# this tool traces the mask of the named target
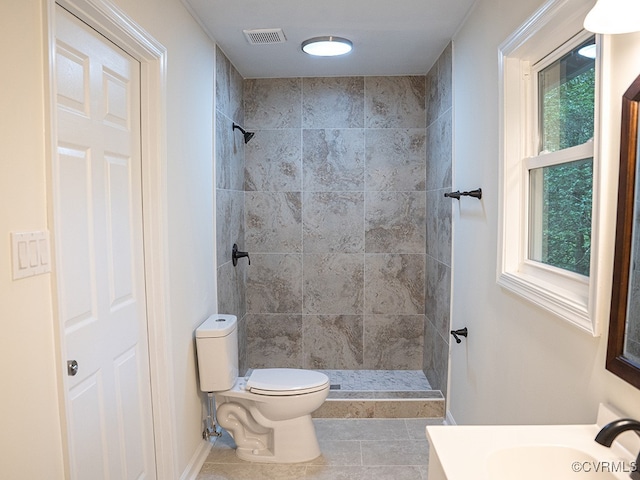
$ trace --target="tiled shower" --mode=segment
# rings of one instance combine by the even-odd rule
[[[451,49],[450,45],[427,76],[242,79],[228,59],[218,49],[216,84],[216,193],[219,311],[237,314],[240,320],[241,368],[286,367],[352,370],[423,370],[433,387],[445,391],[448,348],[451,240],[451,201],[442,195],[451,188]],[[251,265],[244,258],[233,268],[230,255],[233,242],[250,253]],[[246,146],[240,133],[231,131],[233,121],[256,134]]]

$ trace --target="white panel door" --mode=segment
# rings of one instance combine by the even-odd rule
[[[156,478],[155,471],[143,257],[140,137],[140,66],[137,61],[65,10],[57,5],[55,62],[57,117],[57,148],[52,167],[53,213],[56,250],[58,304],[64,360],[77,362],[77,373],[65,372],[65,383],[70,469],[73,480]]]

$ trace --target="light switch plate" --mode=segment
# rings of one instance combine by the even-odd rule
[[[13,273],[14,280],[51,272],[50,261],[50,244],[48,231],[37,231],[33,232],[11,232],[12,239]]]

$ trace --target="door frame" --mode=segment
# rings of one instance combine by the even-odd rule
[[[45,63],[46,86],[45,101],[47,124],[47,184],[52,185],[52,162],[56,149],[57,135],[55,93],[55,4],[59,4],[139,61],[141,65],[141,144],[144,266],[148,331],[147,332],[151,386],[156,469],[158,479],[175,479],[179,476],[176,470],[177,451],[175,442],[174,413],[172,398],[172,364],[170,360],[168,282],[166,166],[166,76],[167,50],[120,9],[107,0],[43,0],[43,17],[47,57]],[[57,300],[58,288],[56,278],[52,276],[52,299],[53,315],[56,321],[58,388],[59,392],[63,441],[68,448],[66,401],[64,385],[66,366],[64,355],[64,340],[60,326]],[[50,186],[47,193],[50,231],[53,225],[53,211],[52,192]],[[69,451],[65,447],[64,456],[66,476],[69,476]],[[51,238],[54,249],[56,238]],[[55,257],[51,260],[55,269]]]

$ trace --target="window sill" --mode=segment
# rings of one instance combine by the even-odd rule
[[[557,283],[546,282],[535,276],[519,272],[503,272],[498,275],[497,283],[502,287],[526,299],[537,306],[559,317],[595,337],[599,336],[597,325],[593,321],[589,309],[589,288],[587,284],[583,293],[559,287]]]

